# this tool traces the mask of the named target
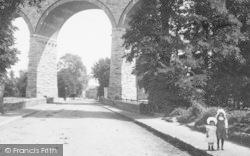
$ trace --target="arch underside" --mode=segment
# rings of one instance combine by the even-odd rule
[[[35,34],[43,36],[48,38],[52,38],[56,39],[58,33],[61,28],[66,21],[72,16],[77,13],[81,11],[92,9],[101,9],[106,13],[110,20],[113,27],[116,27],[116,23],[110,11],[104,6],[99,4],[95,4],[87,1],[69,1],[71,2],[66,2],[62,4],[53,4],[56,6],[51,6],[43,15],[38,23],[37,27],[36,28]]]
[[[144,0],[132,0],[127,6],[124,10],[120,18],[118,23],[118,27],[123,28],[125,28],[125,30],[128,26],[128,24],[132,16],[141,8],[142,2]]]
[[[82,11],[90,9],[102,9],[106,14],[109,18],[113,28],[127,28],[132,15],[136,13],[140,8],[143,0],[131,0],[131,1],[124,10],[117,24],[111,12],[108,8],[107,6],[97,0],[80,0],[76,1],[68,0],[63,0],[53,4],[53,5],[46,10],[40,19],[37,25],[35,32],[35,34],[43,36],[48,38],[52,38],[56,39],[57,36],[59,31],[63,25],[70,17],[79,12]]]
[[[31,23],[29,19],[26,15],[26,14],[21,11],[22,10],[17,10],[15,14],[14,15],[15,18],[19,18],[19,17],[23,18],[29,29],[30,34],[33,34],[34,31]]]

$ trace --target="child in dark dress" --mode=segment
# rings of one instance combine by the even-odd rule
[[[220,141],[221,143],[221,149],[224,150],[224,141],[227,137],[228,131],[228,121],[226,116],[226,112],[222,109],[219,109],[217,112],[216,118],[217,120],[216,128],[217,127],[216,131],[217,141],[217,148],[219,151],[220,147]]]

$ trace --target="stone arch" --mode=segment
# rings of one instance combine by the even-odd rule
[[[110,20],[111,24],[113,28],[116,28],[117,26],[115,19],[112,13],[107,6],[98,0],[62,0],[58,1],[53,4],[45,11],[44,12],[39,20],[35,30],[35,34],[50,38],[52,37],[53,38],[57,37],[58,31],[61,27],[67,20],[69,18],[75,14],[81,11],[89,9],[102,9],[106,14]]]
[[[128,23],[131,16],[132,15],[140,8],[142,1],[143,0],[131,0],[124,10],[120,17],[118,24],[118,27],[121,28],[126,28]]]
[[[57,45],[57,37],[60,30],[64,23],[73,15],[81,11],[91,9],[100,9],[104,11],[109,18],[112,26],[112,37],[110,75],[110,79],[108,93],[108,98],[114,99],[118,97],[121,98],[129,94],[121,90],[125,90],[122,84],[129,84],[133,87],[133,94],[136,87],[134,79],[130,79],[125,81],[122,77],[123,73],[128,73],[121,70],[126,69],[126,63],[123,67],[123,59],[124,51],[122,35],[124,34],[124,27],[118,27],[118,19],[123,10],[122,17],[128,21],[128,17],[136,10],[137,5],[140,0],[136,0],[132,1],[128,0],[50,0],[53,4],[46,3],[44,7],[46,7],[45,11],[34,16],[35,18],[33,24],[38,23],[34,26],[35,30],[31,37],[30,44],[29,60],[28,81],[26,92],[27,97],[58,97],[57,78],[57,65],[56,61]],[[120,19],[120,25],[126,25]],[[131,3],[127,6],[127,2]],[[125,10],[122,8],[126,7]],[[132,92],[128,95],[130,96]],[[49,7],[46,5],[49,4]]]
[[[15,18],[22,17],[26,23],[29,29],[30,35],[34,33],[34,30],[30,21],[26,14],[20,10],[18,10],[14,15]]]
[[[144,93],[143,94],[141,89],[139,89],[136,76],[132,74],[132,72],[136,63],[134,60],[132,63],[130,63],[125,60],[123,60],[122,65],[122,70],[121,77],[122,77],[121,81],[122,95],[122,99],[131,99],[136,100],[146,97],[146,96]],[[118,23],[118,27],[124,30],[125,31],[128,27],[128,23],[130,20],[132,15],[134,15],[141,7],[143,0],[131,0],[125,8],[122,13],[119,19]]]

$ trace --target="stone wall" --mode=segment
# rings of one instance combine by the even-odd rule
[[[100,101],[102,104],[109,105],[113,106],[126,111],[137,113],[139,114],[140,112],[140,106],[141,104],[137,102],[131,102],[125,101],[113,100],[102,98],[100,98]]]
[[[22,99],[18,101],[16,99],[16,102],[12,102],[11,98],[10,100],[7,98],[5,98],[4,101],[5,101],[4,104],[4,109],[7,113],[9,111],[18,110],[24,108],[26,108],[37,105],[46,104],[47,102],[46,103],[46,98],[36,98],[26,99]]]

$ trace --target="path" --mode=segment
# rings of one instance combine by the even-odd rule
[[[162,118],[152,117],[142,115],[125,111],[106,105],[102,105],[106,108],[112,111],[122,115],[128,118],[153,129],[158,132],[178,139],[179,140],[184,142],[196,148],[197,149],[203,150],[207,150],[207,144],[205,141],[205,134],[195,131],[192,130],[184,125],[182,125],[176,122],[173,123],[162,120]],[[250,148],[245,147],[228,141],[226,141],[224,147],[225,150],[208,151],[208,153],[214,156],[238,156],[236,155],[243,156],[250,156]],[[217,149],[216,145],[215,144],[215,149]]]
[[[0,144],[64,144],[64,156],[142,156],[186,156],[190,155],[186,152],[181,151],[150,132],[128,120],[100,106],[100,104],[90,100],[86,100],[82,101],[69,101],[69,103],[50,104],[46,105],[46,109],[40,108],[41,112],[36,113],[32,115],[7,124],[1,126],[0,140]]]

